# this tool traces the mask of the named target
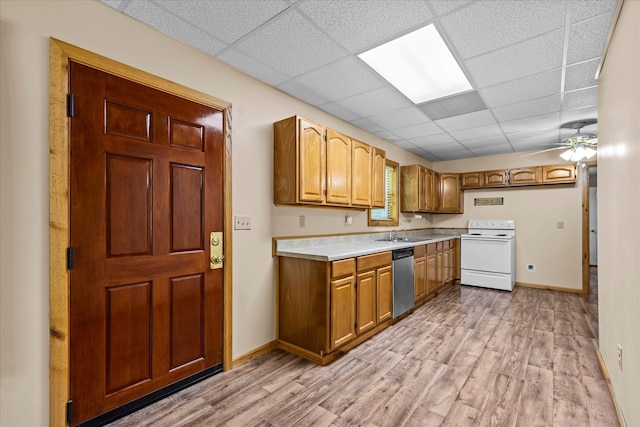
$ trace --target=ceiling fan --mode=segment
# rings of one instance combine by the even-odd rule
[[[567,150],[559,155],[565,160],[577,162],[586,159],[592,158],[597,152],[596,148],[598,140],[594,134],[586,133],[582,133],[581,130],[583,127],[597,123],[597,119],[583,119],[562,124],[561,128],[576,129],[576,134],[563,139],[562,142],[553,145],[558,145],[552,148],[532,153],[530,155],[556,150]]]

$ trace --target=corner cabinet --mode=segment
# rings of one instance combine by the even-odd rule
[[[409,165],[407,166],[401,166],[400,170],[401,180],[400,178],[401,186],[400,209],[403,212],[413,212],[436,213],[439,211],[440,191],[440,175],[436,172],[420,165]]]
[[[340,207],[366,208],[384,206],[384,178],[385,152],[338,132],[294,115],[293,117],[274,123],[274,204],[279,205],[314,205]]]
[[[278,342],[281,348],[320,364],[324,365],[334,360],[344,350],[348,350],[389,325],[392,319],[392,280],[391,251],[330,262],[286,257],[279,257],[277,266]]]

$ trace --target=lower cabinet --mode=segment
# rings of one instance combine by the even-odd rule
[[[427,273],[426,250],[426,245],[423,245],[414,247],[414,302],[417,303],[426,297],[427,293]]]
[[[335,359],[342,352],[337,350],[349,349],[389,325],[392,318],[392,280],[391,251],[376,254],[330,262],[286,257],[278,257],[277,275],[278,293],[278,341],[281,348],[323,365]]]

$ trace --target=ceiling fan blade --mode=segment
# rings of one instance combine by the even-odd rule
[[[520,157],[525,157],[543,153],[546,152],[561,149],[567,149],[570,147],[563,146],[561,147],[556,147],[544,150],[542,150],[525,154],[524,154]]]

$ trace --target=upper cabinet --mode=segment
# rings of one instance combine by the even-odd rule
[[[326,201],[330,204],[347,205],[351,205],[351,197],[352,183],[351,179],[352,157],[352,142],[350,138],[331,129],[327,129],[327,142],[326,159],[327,169],[326,173],[327,187]]]
[[[315,205],[358,208],[383,207],[385,194],[384,182],[385,166],[385,152],[338,132],[294,115],[293,117],[274,123],[274,204],[279,205]]]
[[[546,165],[542,167],[542,183],[572,183],[576,181],[577,175],[576,166],[574,163],[569,165]]]
[[[463,194],[460,187],[460,174],[444,173],[439,174],[440,192],[440,198],[439,213],[463,213]]]
[[[460,174],[461,186],[462,189],[471,188],[478,188],[483,186],[483,182],[484,178],[483,172],[468,172]]]
[[[509,181],[509,174],[508,170],[504,169],[497,170],[485,171],[483,173],[484,178],[483,183],[483,187],[503,187],[508,185]]]
[[[372,207],[381,208],[385,208],[386,182],[386,155],[385,151],[380,150],[372,146],[372,203]]]
[[[538,184],[542,182],[542,169],[541,165],[536,167],[529,167],[513,169],[510,170],[510,177],[509,184],[513,186],[522,185],[527,185]]]
[[[463,208],[462,195],[460,187],[460,175],[447,173],[441,174],[420,165],[401,166],[401,212],[447,213],[461,213]]]

